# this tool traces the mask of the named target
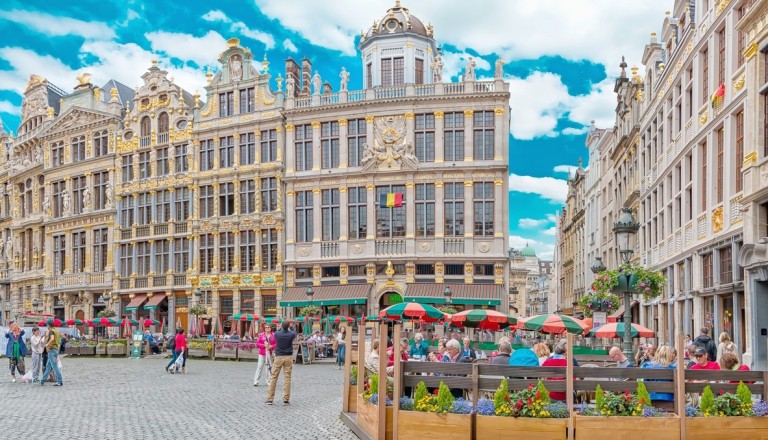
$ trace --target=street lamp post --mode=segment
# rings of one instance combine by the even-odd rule
[[[452,302],[452,290],[449,286],[445,285],[443,293],[445,298],[445,303],[449,306]]]
[[[591,272],[592,270],[593,274],[597,274],[606,270],[607,269],[605,265],[602,260],[602,258],[598,256],[599,257],[595,257],[595,261],[593,263],[591,267]]]
[[[633,244],[635,235],[640,226],[635,220],[629,208],[623,208],[618,220],[614,225],[613,230],[615,234],[618,249],[623,263],[629,263],[634,253]],[[625,276],[626,282],[626,290],[623,292],[624,296],[624,323],[623,352],[628,358],[632,357],[631,316],[631,291],[630,282],[631,274],[625,272],[619,276]]]
[[[314,291],[312,287],[307,287],[305,291],[305,293],[307,296],[309,300],[310,305],[312,305],[313,299]]]

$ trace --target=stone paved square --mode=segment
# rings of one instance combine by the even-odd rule
[[[252,385],[257,363],[188,359],[186,375],[171,375],[163,370],[169,359],[129,359],[64,357],[62,361],[65,387],[59,388],[48,383],[44,386],[10,382],[6,358],[0,359],[4,373],[0,382],[0,395],[4,396],[4,404],[0,406],[0,438],[32,439],[46,437],[88,439],[184,439],[188,438],[267,439],[357,439],[338,418],[341,406],[343,372],[328,364],[294,365],[290,407],[281,403],[282,379],[278,382],[276,405],[264,405],[267,390],[265,378],[258,388]],[[26,365],[31,368],[31,358],[26,358]]]

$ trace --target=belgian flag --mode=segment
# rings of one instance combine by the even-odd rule
[[[379,203],[379,207],[385,207],[389,208],[396,207],[402,207],[403,201],[403,193],[384,193],[380,194]]]

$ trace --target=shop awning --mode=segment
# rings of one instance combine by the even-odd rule
[[[451,302],[455,304],[470,305],[478,305],[499,306],[504,295],[503,286],[496,284],[457,284],[435,283],[408,283],[404,299],[405,302],[413,302],[429,304],[445,304],[444,288],[449,286],[452,292],[451,298]]]
[[[310,305],[319,306],[361,304],[367,304],[368,297],[372,284],[350,284],[348,285],[336,285],[312,286],[313,294],[311,303],[306,293],[307,286],[287,288],[280,303],[280,307],[302,307]]]
[[[166,298],[166,294],[164,293],[155,293],[148,301],[143,307],[143,309],[147,310],[151,310],[156,309],[161,302]]]
[[[126,311],[136,311],[146,300],[147,299],[146,294],[142,293],[138,294],[137,293],[131,301],[125,308]]]
[[[617,309],[617,311],[607,317],[607,322],[610,323],[618,322],[618,321],[623,319],[624,311],[625,310],[623,305]],[[634,306],[638,304],[638,301],[635,300],[631,301],[630,308],[636,307]],[[638,316],[633,317],[637,320]]]

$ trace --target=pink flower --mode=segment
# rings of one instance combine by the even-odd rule
[[[646,287],[645,290],[647,292],[649,292],[651,290],[650,287]]]

